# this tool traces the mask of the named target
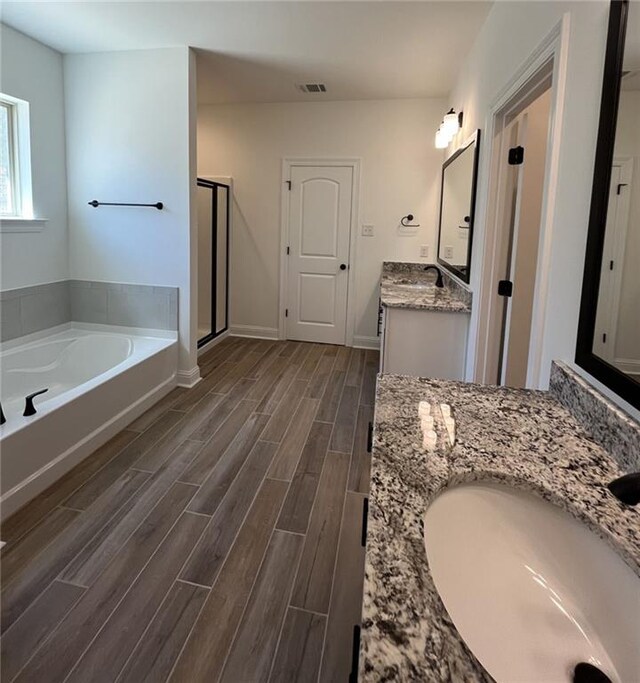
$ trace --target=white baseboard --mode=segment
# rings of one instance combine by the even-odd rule
[[[634,374],[632,375],[640,374],[640,360],[634,359],[618,358],[614,358],[614,365],[620,370],[628,374]]]
[[[276,340],[279,339],[278,329],[276,328],[254,326],[242,325],[232,325],[230,329],[231,335],[235,336],[256,338],[272,340]]]
[[[218,344],[224,339],[230,335],[230,331],[227,330],[198,349],[197,352],[198,357],[199,357],[208,351],[213,348]]]
[[[373,337],[367,336],[353,336],[353,347],[366,349],[377,350],[380,348],[380,338],[377,336]]]
[[[187,388],[191,388],[195,386],[201,379],[200,374],[200,369],[198,365],[190,370],[177,372],[177,385],[181,387]]]

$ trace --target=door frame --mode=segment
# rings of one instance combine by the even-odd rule
[[[197,348],[200,349],[207,345],[215,339],[229,331],[229,279],[230,235],[231,197],[231,186],[227,183],[198,176],[197,181],[197,186],[212,189],[212,229],[215,224],[215,232],[212,230],[211,295],[211,331],[203,337],[197,339]],[[217,288],[218,244],[219,239],[217,222],[218,216],[218,202],[217,191],[219,187],[225,188],[227,195],[227,201],[225,215],[225,301],[224,305],[225,325],[221,330],[217,332],[218,296]],[[198,281],[198,300],[200,293]]]
[[[197,322],[197,314],[195,317],[195,331],[197,355],[199,357],[206,353],[228,336],[231,334],[231,325],[230,278],[230,266],[233,236],[233,223],[234,181],[233,177],[209,173],[207,174],[198,174],[197,178],[213,183],[228,187],[227,243],[226,254],[227,262],[226,285],[227,290],[226,303],[226,329],[220,332],[204,344],[198,345]],[[196,304],[196,311],[198,306],[199,286],[196,260],[195,278]]]
[[[624,271],[626,241],[628,232],[630,213],[630,193],[624,193],[620,198],[614,226],[614,260],[622,264],[622,267],[616,270],[611,294],[609,322],[610,328],[607,333],[611,342],[609,357],[599,354],[605,361],[618,368],[622,365],[628,365],[630,361],[626,359],[616,358],[615,351],[620,301]],[[620,167],[620,180],[632,188],[634,157],[624,157],[615,157],[612,164],[612,168],[616,166]],[[600,287],[597,295],[596,306],[600,303],[599,297]],[[596,323],[598,319],[596,311]]]
[[[288,285],[288,261],[286,251],[289,241],[289,228],[290,192],[287,183],[291,176],[291,169],[295,166],[309,166],[348,167],[352,168],[352,186],[349,246],[349,271],[348,275],[345,338],[345,346],[352,346],[355,330],[356,302],[356,286],[357,230],[359,211],[360,177],[361,158],[311,158],[285,157],[282,161],[281,196],[281,223],[279,252],[280,256],[279,275],[279,289],[278,304],[279,312],[278,339],[286,339],[286,321],[285,314]]]
[[[549,381],[541,375],[547,301],[549,293],[549,277],[555,216],[556,188],[559,168],[566,86],[570,24],[569,15],[565,14],[517,71],[498,95],[493,100],[486,119],[486,157],[483,169],[486,180],[485,185],[482,228],[483,252],[478,260],[481,271],[477,312],[469,338],[476,338],[475,348],[471,348],[468,363],[472,368],[469,379],[482,383],[494,383],[495,379],[487,376],[491,346],[498,342],[492,333],[491,316],[496,315],[496,307],[492,300],[493,289],[497,280],[500,224],[499,196],[501,184],[500,140],[507,113],[528,97],[540,84],[546,69],[551,78],[550,128],[547,144],[547,156],[536,275],[536,290],[534,298],[527,378],[527,388],[543,388]]]

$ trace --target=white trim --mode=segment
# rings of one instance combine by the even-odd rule
[[[597,347],[594,339],[594,352],[605,360],[616,364],[630,362],[627,360],[615,358],[616,341],[617,337],[621,294],[624,275],[625,259],[625,253],[630,216],[631,200],[631,192],[625,192],[618,195],[615,221],[611,227],[611,234],[607,234],[604,241],[604,248],[608,243],[608,238],[613,239],[613,249],[612,260],[621,266],[616,268],[613,274],[613,282],[611,286],[611,296],[609,301],[603,301],[608,310],[607,342],[606,349]],[[615,157],[612,164],[612,168],[619,167],[619,182],[626,184],[629,188],[633,188],[633,175],[634,157]],[[597,305],[598,310],[600,307],[600,289],[599,287]],[[599,320],[599,315],[596,319],[597,324]]]
[[[280,339],[278,328],[241,325],[236,324],[231,326],[230,330],[230,334],[234,336],[274,340]]]
[[[2,217],[0,220],[0,233],[14,233],[37,232],[42,232],[47,222],[47,219],[10,218]]]
[[[376,350],[380,349],[380,337],[376,336],[363,336],[355,335],[353,338],[353,342],[352,347],[357,348]]]
[[[213,348],[217,345],[223,340],[230,335],[228,328],[225,332],[216,337],[197,349],[197,356],[199,357]]]
[[[12,161],[13,171],[15,214],[5,217],[9,219],[33,219],[33,203],[31,151],[30,114],[30,102],[1,93],[0,98],[10,110],[10,133],[13,138],[10,145],[11,153],[13,157]],[[18,230],[8,231],[2,230],[2,232],[21,232]]]
[[[620,370],[628,374],[640,374],[640,360],[638,359],[615,358],[613,364]]]
[[[350,232],[350,241],[345,340],[345,346],[353,346],[356,321],[356,283],[357,261],[357,242],[359,217],[360,178],[361,158],[307,158],[285,157],[282,162],[281,217],[280,246],[280,271],[278,301],[279,314],[278,319],[278,339],[286,339],[286,324],[285,315],[288,272],[288,262],[285,251],[288,244],[290,192],[285,186],[291,175],[291,167],[296,166],[318,166],[351,167],[353,171],[352,180],[352,198]]]
[[[197,178],[228,185],[231,190],[233,183],[233,177],[229,176],[222,175],[216,174],[198,174]]]
[[[192,388],[201,380],[200,373],[200,369],[198,365],[189,370],[181,370],[177,372],[177,385],[181,387],[188,388]]]
[[[499,161],[494,142],[509,104],[522,96],[522,89],[540,84],[537,76],[548,65],[552,63],[551,105],[544,192],[539,244],[527,379],[527,388],[538,388],[546,385],[547,378],[541,376],[542,355],[545,330],[545,316],[549,290],[549,280],[557,182],[559,168],[568,57],[568,44],[570,31],[569,14],[565,13],[562,18],[515,73],[493,101],[486,120],[486,151],[480,174],[485,179],[478,196],[485,198],[482,208],[482,223],[483,251],[478,264],[481,273],[479,285],[478,305],[474,307],[470,340],[475,340],[475,350],[471,344],[467,376],[472,381],[493,383],[495,378],[486,377],[491,340],[490,314],[492,309],[491,303],[494,284],[497,280],[497,251],[496,228],[499,217],[498,201],[499,187]]]

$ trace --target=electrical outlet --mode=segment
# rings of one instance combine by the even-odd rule
[[[453,247],[451,246],[445,246],[444,249],[444,257],[448,259],[452,259],[453,257]]]
[[[429,246],[427,245],[421,245],[420,248],[420,257],[423,258],[428,258],[429,256]]]
[[[362,230],[361,232],[362,236],[367,236],[371,237],[374,236],[374,226],[370,224],[363,224],[362,226]]]

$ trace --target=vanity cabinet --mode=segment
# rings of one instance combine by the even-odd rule
[[[380,373],[405,374],[415,376],[463,381],[465,377],[465,362],[469,322],[469,313],[381,306],[380,332],[381,336]]]

